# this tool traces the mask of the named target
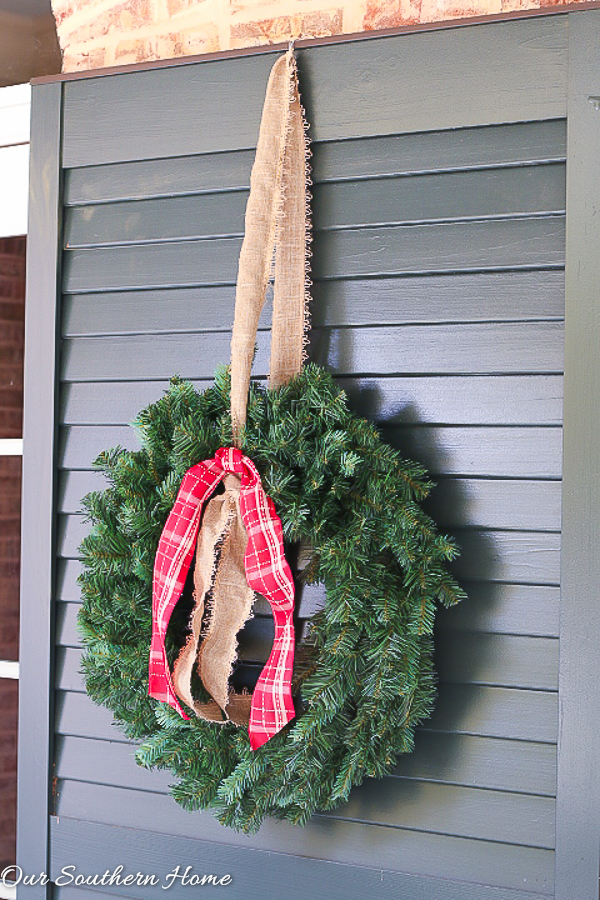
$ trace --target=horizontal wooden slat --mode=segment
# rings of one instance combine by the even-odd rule
[[[557,637],[560,592],[557,587],[534,585],[462,582],[468,597],[458,605],[448,610],[440,609],[437,614],[436,628],[441,631],[474,632],[516,634],[546,637]],[[80,591],[76,580],[82,566],[77,560],[61,559],[58,565],[57,601],[67,609],[57,612],[57,640],[67,646],[77,634],[75,620],[80,601]],[[322,585],[301,585],[296,596],[300,617],[310,617],[324,604],[325,596]],[[257,606],[257,610],[268,613],[268,609]]]
[[[560,425],[562,421],[562,376],[463,376],[358,378],[338,377],[338,385],[348,393],[350,409],[357,414],[380,423],[413,423],[477,425]],[[146,382],[77,382],[64,384],[62,391],[61,421],[68,425],[105,424],[129,424],[142,408],[159,399],[168,388],[168,381]],[[194,380],[194,386],[201,392],[212,384],[212,380]]]
[[[517,23],[509,22],[455,29],[450,38],[444,30],[427,34],[393,36],[377,42],[351,42],[300,51],[300,77],[313,139],[317,141],[564,117],[566,106],[566,16]],[[251,148],[256,144],[264,90],[274,55],[265,53],[255,56],[201,62],[196,64],[65,84],[65,108],[63,158],[65,167]],[[166,109],[178,128],[164,128],[164,113]],[[466,61],[484,60],[485,66],[466,65]],[[384,104],[380,85],[386,84]]]
[[[80,671],[81,665],[81,650],[72,648],[62,648],[57,651],[55,670],[55,679],[56,687],[64,691],[84,692],[85,689],[83,677]]]
[[[566,155],[566,122],[562,119],[555,120],[523,122],[492,126],[406,134],[390,134],[373,138],[354,138],[342,142],[332,141],[313,144],[313,178],[317,182],[396,175],[521,165],[550,161],[561,162]]]
[[[473,581],[484,581],[517,582],[527,584],[558,585],[560,580],[560,534],[553,533],[491,531],[454,528],[451,533],[459,547],[460,555],[451,567],[458,578]]]
[[[548,637],[558,637],[560,592],[559,587],[532,585],[494,583],[472,583],[463,581],[462,585],[468,597],[456,606],[449,609],[440,609],[436,618],[436,627],[438,631],[451,630],[459,632],[491,632]]]
[[[440,475],[480,476],[510,478],[540,478],[560,479],[562,471],[562,432],[560,428],[503,428],[411,426],[387,427],[381,429],[384,439],[396,447],[407,457],[420,461],[433,476]]]
[[[557,217],[429,225],[399,226],[327,232],[322,234],[314,253],[312,271],[316,279],[322,279],[379,275],[507,268],[511,269],[555,267],[564,265],[564,219]]]
[[[415,750],[400,757],[392,775],[409,780],[428,780],[496,790],[554,796],[556,788],[556,749],[553,745],[464,735],[442,734],[422,731],[417,735]],[[59,778],[166,793],[174,778],[170,772],[145,770],[137,765],[134,758],[135,748],[127,743],[101,741],[67,736],[58,739],[56,751],[56,773]]]
[[[439,480],[425,506],[441,528],[480,527],[492,529],[527,530],[558,530],[560,526],[561,488],[560,482],[465,479],[444,478]],[[105,489],[107,482],[99,472],[65,471],[59,477],[58,502],[58,511],[71,514],[81,512],[81,500],[89,492]]]
[[[509,739],[521,739],[553,743],[557,741],[558,717],[558,701],[556,692],[522,690],[479,685],[446,683],[440,685],[438,698],[433,714],[421,727],[437,732],[451,732],[486,735]]]
[[[505,320],[526,321],[560,319],[564,316],[564,272],[549,270],[540,272],[520,271],[432,276],[393,277],[374,280],[356,279],[314,283],[312,289],[311,318],[313,327],[385,324],[403,324]],[[166,333],[185,331],[230,331],[233,320],[235,287],[220,286],[65,295],[63,304],[62,330],[65,337],[101,334]],[[271,307],[268,303],[262,314],[261,327],[270,327]]]
[[[562,163],[517,168],[476,170],[456,173],[391,177],[317,185],[313,189],[313,225],[316,243],[320,242],[324,230],[369,226],[553,214],[557,215],[565,212],[565,171]],[[63,244],[70,248],[144,242],[157,242],[195,238],[243,236],[248,191],[227,191],[147,200],[125,201],[113,204],[88,205],[66,210]]]
[[[529,637],[512,635],[445,632],[438,635],[436,647],[436,663],[440,682],[456,684],[479,684],[528,690],[556,690],[558,674],[558,644],[555,638]],[[241,660],[260,660],[263,664],[268,657],[272,645],[273,625],[271,618],[251,619],[240,636],[238,653]],[[67,645],[57,652],[56,686],[63,691],[84,691],[84,685],[80,670],[81,649]],[[73,644],[74,637],[67,633],[66,640]]]
[[[433,716],[426,722],[426,730],[447,733],[458,733],[546,743],[556,743],[558,707],[556,693],[462,684],[441,684]],[[121,732],[113,726],[111,713],[102,707],[95,706],[85,693],[59,691],[57,695],[56,716],[56,731],[61,734],[96,738],[106,740],[126,740]]]
[[[78,602],[62,602],[57,606],[55,626],[56,643],[61,646],[76,647],[81,647],[81,640],[79,634],[77,619],[78,614],[82,604]]]
[[[311,358],[327,366],[336,374],[417,374],[556,373],[561,371],[563,363],[562,324],[552,323],[492,323],[463,325],[435,325],[312,330],[311,339]],[[228,363],[230,352],[230,335],[222,332],[217,334],[153,335],[114,337],[74,338],[64,342],[62,378],[67,381],[88,381],[153,380],[169,378],[176,373],[185,378],[199,379],[212,377],[216,366]],[[266,375],[268,355],[268,333],[262,332],[258,337],[254,373],[262,376]]]
[[[319,813],[319,818],[360,822],[462,837],[475,837],[484,840],[552,849],[554,841],[554,800],[550,798],[498,792],[425,782],[416,783],[399,779],[386,779],[364,784],[354,791],[349,802],[332,813]],[[108,799],[116,800],[120,789],[66,780],[58,783],[57,815],[79,818],[85,815],[84,799],[98,798],[101,807],[93,806],[95,820],[101,820],[107,815]],[[111,825],[126,825],[122,811],[113,807]]]
[[[537,900],[536,891],[550,892],[553,882],[553,854],[542,850],[456,838],[442,838],[394,829],[352,825],[320,818],[301,830],[285,822],[265,822],[258,834],[243,838],[219,826],[209,814],[192,816],[177,808],[171,799],[150,794],[149,803],[140,798],[134,803],[130,792],[99,789],[85,797],[103,816],[107,803],[112,801],[130,823],[126,828],[57,816],[51,820],[51,875],[55,877],[76,853],[86,871],[93,871],[98,847],[103,849],[103,867],[112,871],[120,864],[128,871],[157,872],[162,879],[179,864],[182,872],[192,860],[195,873],[231,873],[233,882],[228,891],[235,900],[241,900],[253,889],[269,900],[281,898],[281,872],[285,871],[286,899],[293,900],[320,895],[325,884],[330,900],[345,900],[354,890],[375,900],[394,900],[401,896],[410,896],[412,900],[422,900],[434,896],[440,900]],[[128,896],[145,900],[151,892],[146,888],[121,888]],[[169,889],[176,900],[189,896],[189,885]],[[150,843],[147,828],[162,829],[162,836]],[[135,826],[137,808],[146,817],[143,825]],[[417,879],[405,873],[422,872],[433,873]],[[454,878],[465,879],[465,883],[452,882]],[[488,885],[501,884],[500,891]]]
[[[442,781],[446,783],[553,796],[556,791],[556,749],[554,745],[511,740],[434,732],[419,730],[416,735],[414,752],[400,756],[393,775],[409,779]]]
[[[514,530],[559,531],[561,522],[561,484],[556,481],[524,481],[441,478],[425,504],[425,508],[434,518],[440,527],[451,528],[465,527]]]
[[[383,436],[407,457],[417,460],[425,465],[432,475],[488,476],[493,477],[558,479],[561,475],[562,432],[560,428],[504,428],[400,426],[382,428]],[[58,467],[70,469],[89,469],[101,451],[119,445],[132,450],[139,449],[138,438],[133,429],[125,426],[72,426],[61,428]]]
[[[442,273],[492,269],[555,268],[564,266],[564,216],[427,225],[410,225],[323,232],[314,250],[312,273],[316,280],[385,275]],[[235,282],[241,241],[237,237],[152,244],[136,244],[104,248],[68,250],[64,256],[64,290],[68,293],[92,291],[230,284]]]
[[[558,689],[558,640],[554,638],[530,637],[511,635],[471,634],[453,632],[452,637],[446,633],[438,636],[436,647],[436,664],[440,680],[453,683],[480,684],[552,691]]]
[[[557,533],[505,531],[492,531],[454,528],[452,532],[461,554],[452,566],[457,577],[472,581],[486,581],[517,582],[529,584],[558,584],[560,572],[560,537]],[[59,556],[73,559],[78,557],[78,547],[85,536],[89,533],[90,527],[81,515],[68,514],[59,517],[57,541],[57,552]]]
[[[116,900],[122,900],[123,896],[113,892],[120,889],[115,881],[110,890],[78,887],[72,887],[69,875],[73,874],[73,869],[67,869],[66,880],[60,882],[59,886],[53,883],[51,885],[50,900],[98,900],[98,896],[109,898],[116,898]]]
[[[325,143],[312,143],[312,176],[314,183],[383,176],[534,163],[538,161],[563,161],[566,151],[566,124],[564,119],[409,135],[402,134]],[[250,173],[255,151],[247,150],[155,160],[146,160],[112,165],[92,166],[68,170],[65,174],[64,202],[68,206],[216,191],[239,190],[249,188]]]
[[[58,560],[56,568],[57,572],[56,579],[56,599],[63,602],[70,603],[81,603],[81,598],[79,585],[77,580],[82,571],[82,564],[76,560]]]

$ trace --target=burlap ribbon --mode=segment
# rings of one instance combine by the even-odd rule
[[[248,539],[240,514],[240,477],[230,474],[224,478],[225,492],[215,497],[207,504],[198,538],[194,576],[195,603],[190,623],[191,633],[176,662],[173,673],[174,686],[179,697],[199,716],[211,721],[223,721],[223,714],[239,725],[249,725],[251,698],[250,694],[237,694],[228,691],[228,680],[236,655],[236,635],[250,616],[254,599],[254,593],[245,576],[244,560]],[[192,694],[192,672],[197,659],[198,673],[205,689],[214,699],[205,703],[196,702]],[[202,624],[206,609],[205,602],[206,595],[213,593],[208,623],[203,634]]]
[[[307,262],[310,233],[307,210],[308,148],[306,129],[299,93],[295,58],[291,49],[273,65],[268,84],[245,218],[245,235],[240,254],[231,349],[231,409],[234,443],[239,447],[241,430],[245,424],[250,375],[259,320],[274,264],[273,313],[269,386],[276,387],[284,384],[301,371],[304,353],[305,335],[308,325],[308,293]]]
[[[307,248],[310,235],[307,212],[308,149],[305,123],[299,95],[295,58],[291,49],[273,65],[267,88],[245,220],[245,235],[240,255],[231,350],[231,413],[234,444],[239,448],[245,423],[251,369],[259,319],[273,273],[273,315],[269,387],[279,387],[301,371],[308,318]],[[247,693],[236,694],[228,684],[237,653],[237,635],[252,613],[254,592],[248,583],[244,566],[248,537],[240,510],[240,479],[230,474],[224,479],[225,492],[212,498],[206,506],[198,539],[194,577],[195,595],[189,637],[174,666],[173,683],[177,696],[200,717],[216,722],[231,721],[240,726],[250,724],[252,746],[261,744],[294,716],[291,700],[291,661],[293,657],[293,626],[290,607],[285,616],[272,602],[275,621],[274,650],[259,680],[263,706],[265,692],[281,696],[265,703],[284,710],[273,714],[264,739],[253,736],[252,729],[263,734],[264,726],[258,724],[257,700]],[[201,703],[192,696],[192,680],[194,666],[211,700]],[[280,647],[286,646],[286,661],[281,658]]]

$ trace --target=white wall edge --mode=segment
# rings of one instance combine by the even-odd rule
[[[23,84],[0,88],[0,146],[28,143],[30,139],[31,86],[27,84]]]
[[[0,900],[16,900],[17,893],[16,892],[16,885],[4,884],[0,880]]]
[[[15,439],[0,439],[0,456],[23,456],[23,438],[17,438]]]
[[[0,146],[0,237],[13,237],[27,234],[28,224],[29,176],[29,143],[4,147]],[[2,121],[2,113],[0,109],[0,129]]]
[[[19,662],[0,660],[0,678],[19,680]],[[0,891],[4,888],[0,879]],[[0,899],[3,896],[0,892]]]

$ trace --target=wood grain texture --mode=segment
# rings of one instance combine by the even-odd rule
[[[405,780],[444,782],[450,784],[552,797],[556,789],[556,749],[553,745],[518,741],[511,741],[467,735],[453,735],[420,731],[416,738],[418,753],[402,755],[389,778],[400,777]],[[98,740],[68,736],[57,739],[56,770],[58,778],[126,788],[145,790],[155,793],[168,793],[173,777],[169,772],[149,771],[135,764],[135,747],[129,743]],[[93,779],[89,776],[93,766]]]
[[[472,632],[519,634],[544,637],[559,637],[559,620],[560,588],[551,586],[494,583],[478,583],[463,581],[462,585],[468,597],[456,607],[438,612],[435,628],[439,631],[450,630]]]
[[[600,162],[595,149],[600,138],[600,119],[595,103],[598,87],[600,16],[597,10],[569,18],[569,85],[568,89],[569,135],[568,224],[566,286],[564,473],[562,582],[560,680],[560,734],[558,772],[556,899],[565,900],[575,894],[583,900],[595,900],[598,890],[600,827],[600,771],[598,765],[598,723],[600,719],[600,705],[597,687],[598,633],[600,626],[598,587],[600,579],[600,420],[598,396],[600,381],[600,358],[598,354],[598,292],[600,285],[598,258],[599,224],[596,217],[600,200]]]
[[[442,684],[432,718],[427,721],[424,730],[440,733],[466,734],[512,740],[556,744],[557,724],[558,708],[556,692],[522,690],[480,685]],[[106,740],[126,741],[123,736],[112,723],[112,716],[108,710],[94,705],[85,693],[57,691],[56,730],[59,734],[88,737]]]
[[[459,327],[452,325],[395,326],[348,329],[313,329],[310,341],[311,359],[328,367],[336,375],[494,374],[561,373],[563,363],[561,323],[504,323],[475,323]],[[176,372],[180,377],[194,379],[212,378],[216,366],[229,364],[231,338],[227,332],[178,335],[76,338],[65,341],[61,375],[67,381],[166,380]],[[256,376],[266,376],[268,367],[269,335],[263,331],[257,337],[257,350],[253,371]]]
[[[419,276],[315,282],[312,289],[311,320],[314,327],[327,327],[380,324],[403,324],[482,321],[522,321],[561,320],[564,316],[564,272],[548,270]],[[154,290],[148,289],[127,291],[66,295],[63,303],[62,332],[64,337],[121,334],[230,331],[233,318],[235,287],[228,285]],[[261,329],[270,327],[270,306],[266,306],[261,318]]]
[[[312,144],[312,176],[314,184],[351,179],[534,164],[541,162],[563,162],[566,154],[566,129],[564,119],[480,128],[469,128],[410,135],[400,134]],[[66,206],[81,206],[88,203],[101,203],[223,191],[248,189],[254,154],[252,150],[128,162],[111,165],[94,165],[67,170],[65,174],[64,201]]]
[[[424,900],[435,896],[437,900],[536,900],[535,892],[517,890],[526,886],[545,893],[552,890],[552,854],[546,851],[405,832],[320,820],[311,827],[300,830],[282,822],[248,839],[238,840],[212,820],[203,821],[202,838],[192,831],[192,817],[175,808],[171,801],[152,794],[153,812],[143,807],[147,822],[160,822],[164,830],[172,828],[172,837],[164,833],[149,846],[148,835],[134,826],[125,828],[58,817],[52,820],[53,875],[76,853],[88,870],[100,845],[110,871],[124,858],[132,871],[156,871],[166,874],[176,865],[192,864],[197,872],[232,872],[235,881],[229,894],[239,900],[255,889],[268,900],[280,899],[281,871],[285,872],[288,900],[301,900],[309,889],[316,897],[325,884],[331,900],[344,900],[353,889],[376,900],[393,900],[410,892],[411,900]],[[127,819],[136,819],[135,806],[126,792],[118,792],[115,798]],[[358,853],[365,853],[374,869],[355,865]],[[147,887],[126,894],[144,900],[149,894]],[[424,866],[429,870],[425,878],[416,878],[410,873],[421,872]],[[181,900],[188,895],[174,887],[172,895]],[[104,809],[103,792],[93,799]],[[470,870],[460,863],[467,855],[470,859]],[[501,891],[486,886],[491,882],[501,884]],[[471,884],[454,884],[454,879],[471,880]],[[288,854],[292,844],[299,855]]]
[[[437,427],[426,426],[381,427],[382,434],[387,441],[397,448],[407,457],[420,461],[434,477],[442,475],[536,479],[560,479],[562,472],[562,433],[560,428],[529,428]]]
[[[453,528],[452,534],[460,550],[460,556],[452,564],[452,570],[460,580],[514,582],[538,585],[558,585],[560,581],[560,535],[555,533],[489,531]]]
[[[323,231],[380,225],[430,223],[476,219],[564,214],[565,194],[564,164],[542,164],[537,166],[393,177],[386,177],[317,185],[313,187],[313,229],[319,242]],[[223,237],[243,236],[248,191],[227,191],[220,193],[206,193],[156,199],[87,205],[66,210],[63,235],[65,247],[72,248]]]
[[[329,818],[334,820],[392,827],[464,838],[476,836],[483,840],[550,849],[554,846],[554,802],[552,798],[458,787],[451,785],[411,781],[398,778],[379,780],[373,784],[355,789],[349,802],[334,813],[319,813],[314,819]],[[84,800],[97,796],[102,807],[94,806],[98,818],[113,814],[113,825],[126,825],[125,814],[114,804],[121,790],[89,783],[64,781],[58,784],[57,815],[81,819],[85,814]],[[150,792],[146,802],[158,796]],[[132,814],[135,822],[139,813],[136,809]],[[144,804],[140,797],[137,808]]]
[[[517,740],[529,740],[541,742],[556,743],[557,737],[558,700],[556,692],[529,691],[486,686],[453,684],[440,685],[439,696],[433,715],[423,727],[436,732],[449,730],[456,733],[479,734]]]
[[[532,479],[560,479],[562,470],[562,434],[560,428],[515,428],[403,426],[381,428],[384,438],[406,456],[423,463],[433,476],[443,475],[500,477]],[[59,468],[88,471],[101,451],[110,447],[121,446],[132,450],[139,449],[139,441],[133,429],[126,426],[70,426],[61,428],[59,451]]]
[[[491,220],[423,225],[404,225],[323,232],[312,259],[312,272],[315,280],[377,276],[432,274],[505,269],[559,268],[564,266],[564,217],[551,217]],[[137,244],[67,250],[64,257],[64,291],[71,293],[231,284],[235,283],[241,240],[237,237],[176,241],[154,244]]]
[[[54,524],[54,482],[56,459],[56,389],[58,342],[58,315],[57,300],[60,265],[60,168],[62,87],[55,84],[34,89],[32,100],[30,223],[28,236],[25,335],[22,497],[20,678],[19,683],[20,720],[18,773],[17,860],[24,872],[38,873],[47,869],[49,796],[53,733],[52,646],[53,613],[52,598],[55,565],[53,540]],[[39,884],[27,888],[27,900],[46,900],[50,889]],[[23,723],[35,723],[35,741]]]
[[[348,394],[350,410],[380,424],[493,425],[560,425],[562,421],[562,377],[558,375],[528,376],[388,376],[379,378],[338,376],[338,385]],[[68,425],[124,425],[133,421],[141,409],[159,399],[168,388],[168,380],[159,381],[97,382],[69,382],[62,386],[61,421]],[[212,385],[213,381],[196,379],[191,381],[200,393]]]

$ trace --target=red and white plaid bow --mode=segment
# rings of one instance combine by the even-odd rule
[[[231,472],[241,476],[240,509],[248,540],[244,563],[248,585],[268,599],[274,615],[275,633],[272,651],[253,692],[249,728],[250,741],[253,751],[265,743],[295,716],[291,690],[294,650],[294,630],[293,621],[294,585],[290,569],[284,555],[282,526],[272,501],[264,492],[258,472],[253,463],[236,448],[220,448],[213,459],[199,463],[188,470],[183,479],[175,502],[162,533],[155,558],[153,588],[153,626],[149,665],[149,695],[172,706],[184,719],[188,719],[176,696],[165,650],[165,637],[171,614],[181,595],[194,553],[204,504],[227,473]]]

